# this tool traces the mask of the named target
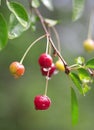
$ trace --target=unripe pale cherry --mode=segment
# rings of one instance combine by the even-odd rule
[[[57,70],[64,71],[65,71],[65,68],[63,62],[61,60],[57,60],[55,64]]]
[[[54,64],[54,62],[49,69],[41,67],[41,72],[43,76],[47,76],[50,77],[57,72],[56,67]]]
[[[50,68],[52,64],[53,60],[51,56],[48,54],[45,53],[41,54],[38,60],[40,67],[46,68]]]
[[[83,45],[85,50],[89,52],[94,51],[94,41],[92,39],[88,39],[84,41]]]
[[[51,104],[51,101],[49,97],[45,95],[37,95],[34,99],[34,105],[36,110],[45,110],[49,108]]]
[[[12,62],[9,67],[11,73],[15,78],[19,78],[20,77],[24,74],[25,70],[25,69],[24,65],[16,61],[14,62]]]

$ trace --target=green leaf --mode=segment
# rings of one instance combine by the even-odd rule
[[[84,57],[77,57],[75,60],[78,65],[82,65],[86,62],[85,61]]]
[[[31,1],[32,3],[31,2],[32,7],[37,8],[40,6],[39,0],[33,0]]]
[[[59,21],[55,20],[45,18],[45,22],[47,23],[49,27],[55,26],[58,22]]]
[[[82,85],[82,83],[77,74],[71,72],[69,75],[71,78],[73,82],[78,89],[81,94],[83,94]]]
[[[0,1],[0,6],[1,4],[1,0]]]
[[[41,2],[45,5],[43,6],[48,7],[46,8],[52,11],[53,9],[53,5],[52,0],[41,0]]]
[[[19,37],[22,33],[28,29],[30,25],[29,24],[27,28],[26,28],[21,25],[23,24],[20,24],[18,20],[16,18],[14,14],[11,14],[10,17],[9,25],[8,34],[9,39],[13,39]]]
[[[92,80],[89,73],[87,72],[88,71],[82,68],[81,68],[77,70],[79,71],[79,76],[80,80],[84,83],[88,83],[93,81]]]
[[[73,4],[73,13],[72,17],[73,21],[77,21],[75,20],[79,19],[82,14],[84,8],[84,4],[85,0],[72,0]]]
[[[86,62],[86,67],[94,69],[94,58],[90,59],[90,60]]]
[[[8,38],[8,31],[6,22],[2,14],[0,14],[0,50],[1,50],[6,46]]]
[[[15,15],[17,19],[20,23],[21,25],[27,28],[29,20],[28,14],[27,13],[24,7],[22,7],[24,6],[16,2],[8,2],[8,0],[7,1],[7,5],[10,11]]]
[[[78,103],[76,94],[73,88],[71,86],[71,109],[72,119],[72,123],[73,125],[77,124],[78,120],[79,111],[78,110]]]
[[[31,18],[31,27],[32,31],[36,31],[36,23],[39,19],[36,15],[32,14],[30,20]]]
[[[91,87],[86,84],[83,84],[83,92],[84,96],[90,89],[91,91]]]

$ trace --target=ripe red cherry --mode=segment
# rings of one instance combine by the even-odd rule
[[[51,56],[48,54],[45,53],[41,54],[38,60],[40,66],[44,68],[48,68],[51,67],[53,61]]]
[[[54,73],[55,75],[56,69],[56,65],[55,67],[54,62],[49,69],[41,67],[41,72],[43,76],[46,76],[51,77]]]
[[[18,78],[23,75],[25,71],[25,67],[21,64],[19,62],[15,61],[16,62],[12,62],[9,67],[11,74],[16,78]]]
[[[45,110],[49,108],[51,104],[51,101],[49,97],[45,95],[37,95],[34,99],[34,103],[36,111],[37,110]]]

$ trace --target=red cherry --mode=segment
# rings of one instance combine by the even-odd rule
[[[51,77],[56,71],[56,65],[55,67],[54,62],[49,69],[41,67],[41,72],[43,76],[46,76]]]
[[[44,68],[48,68],[51,67],[53,61],[51,56],[48,54],[45,53],[41,54],[38,60],[40,66]]]
[[[45,110],[49,108],[51,104],[51,101],[49,97],[45,95],[37,95],[34,99],[34,103],[36,111],[37,110]]]
[[[14,77],[17,78],[23,75],[25,71],[25,67],[21,64],[19,62],[15,61],[16,62],[12,62],[9,67],[11,74],[13,74]]]

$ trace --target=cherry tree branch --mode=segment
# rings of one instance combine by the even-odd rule
[[[40,12],[37,8],[33,8],[32,9],[31,1],[32,0],[28,0],[29,2],[30,11],[33,11],[31,10],[34,9],[34,10],[36,14],[39,18],[42,26],[47,37],[48,38],[51,45],[56,53],[63,63],[65,68],[65,73],[69,74],[70,70],[70,69],[67,64],[67,63],[62,56],[60,52],[56,47],[52,39],[47,27],[49,26],[45,23],[45,20],[43,16],[42,16]]]
[[[64,59],[61,54],[56,47],[54,43],[48,30],[46,26],[46,25],[45,21],[43,17],[39,11],[38,9],[34,9],[36,13],[39,18],[43,28],[45,32],[49,39],[50,43],[52,46],[54,50],[63,63],[65,68],[65,73],[69,74],[70,70],[68,66],[66,61]]]

